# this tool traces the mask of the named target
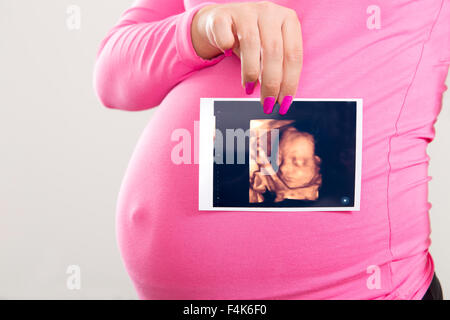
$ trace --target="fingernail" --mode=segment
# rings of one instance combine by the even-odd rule
[[[288,95],[284,97],[280,106],[279,113],[279,114],[283,115],[286,114],[289,109],[290,106],[294,96]]]
[[[232,49],[228,49],[224,51],[224,55],[227,57],[231,56],[233,52]]]
[[[263,108],[263,112],[267,114],[268,114],[272,113],[275,102],[275,97],[271,96],[269,96],[264,99]]]
[[[245,85],[245,89],[247,95],[248,93],[248,95],[253,93],[255,86],[255,82],[246,82]]]

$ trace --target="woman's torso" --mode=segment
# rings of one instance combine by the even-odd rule
[[[200,97],[247,97],[240,83],[240,63],[237,57],[226,58],[216,65],[197,71],[174,88],[159,106],[140,138],[123,181],[118,203],[117,222],[118,241],[128,271],[141,298],[154,299],[420,299],[432,279],[433,263],[428,253],[429,239],[428,164],[427,145],[434,137],[433,123],[438,115],[449,59],[440,52],[444,31],[443,20],[449,17],[450,6],[447,0],[411,1],[377,1],[378,7],[372,7],[373,1],[352,0],[343,2],[331,1],[273,1],[297,10],[302,26],[304,46],[304,65],[296,98],[363,98],[363,142],[361,196],[361,212],[258,212],[198,211],[198,166],[195,155],[198,151],[197,123]],[[191,135],[192,163],[176,165],[171,160],[171,151],[180,142],[171,140],[175,129],[186,129]],[[202,1],[185,1],[187,9]],[[380,20],[375,16],[379,8]],[[252,97],[259,97],[256,89]]]

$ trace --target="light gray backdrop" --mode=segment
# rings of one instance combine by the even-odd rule
[[[101,40],[123,11],[132,4],[132,0],[43,0],[39,1],[11,0],[0,0],[0,299],[80,299],[137,299],[136,295],[120,258],[115,237],[115,203],[123,174],[138,137],[154,111],[132,113],[106,109],[100,105],[93,91],[92,76],[95,54]],[[436,127],[437,136],[428,149],[430,157],[430,192],[432,232],[432,253],[445,291],[450,292],[450,257],[448,245],[450,241],[450,199],[449,194],[450,164],[450,99],[447,93]],[[81,267],[81,289],[68,290],[66,269],[70,264]],[[77,5],[81,10],[81,29],[70,30],[67,24],[69,5]]]

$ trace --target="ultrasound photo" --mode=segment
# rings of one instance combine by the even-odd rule
[[[362,99],[294,99],[287,115],[279,115],[276,106],[272,114],[265,114],[258,98],[201,98],[200,109],[199,184],[199,210],[246,211],[360,211],[361,154],[362,146]]]

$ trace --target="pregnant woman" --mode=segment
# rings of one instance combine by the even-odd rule
[[[428,190],[428,163],[427,146],[434,138],[434,124],[440,111],[450,60],[450,0],[346,1],[281,0],[269,2],[248,2],[185,0],[138,0],[121,18],[104,39],[98,53],[95,72],[95,88],[102,103],[108,108],[135,111],[157,107],[150,122],[141,135],[124,177],[117,205],[117,237],[123,260],[140,298],[146,299],[440,299],[439,283],[434,275],[434,263],[429,253],[430,237]],[[261,112],[288,114],[292,98],[362,98],[364,110],[362,152],[361,211],[270,212],[198,211],[198,165],[194,163],[174,164],[170,153],[177,142],[171,139],[175,129],[187,129],[194,138],[195,122],[199,120],[200,97],[261,98]]]

